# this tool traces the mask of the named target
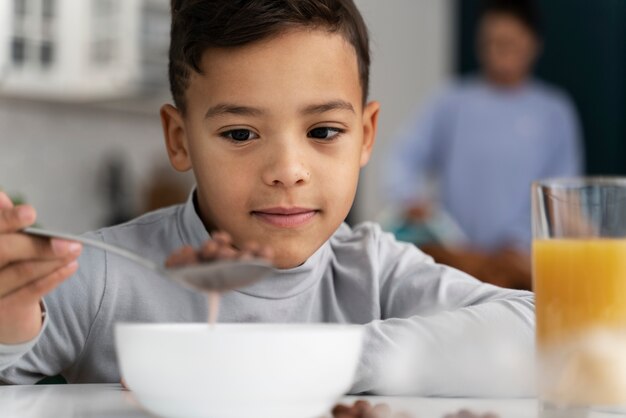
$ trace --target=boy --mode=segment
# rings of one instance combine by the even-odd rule
[[[492,345],[487,330],[504,324],[507,338],[525,353],[532,353],[533,295],[485,285],[451,268],[437,265],[413,246],[397,242],[368,222],[352,230],[342,222],[352,205],[360,168],[367,163],[374,143],[379,104],[367,101],[369,58],[367,29],[352,0],[173,0],[170,54],[170,82],[176,106],[166,105],[160,109],[169,159],[178,171],[193,169],[198,185],[186,204],[153,212],[128,223],[92,233],[93,237],[129,248],[157,261],[190,262],[203,255],[232,257],[249,242],[262,242],[274,253],[275,275],[250,287],[223,295],[219,322],[330,322],[362,324],[367,329],[362,358],[352,392],[401,392],[452,395],[477,393],[476,375],[457,368],[468,328],[474,327],[486,337],[474,342],[473,363],[482,368],[491,367]],[[120,382],[115,361],[112,330],[115,321],[198,322],[207,318],[206,298],[122,260],[85,247],[76,267],[77,247],[73,253],[67,243],[39,241],[14,233],[35,220],[31,207],[19,207],[20,222],[13,218],[19,212],[4,202],[0,218],[0,344],[0,378],[7,383],[32,383],[45,375],[63,374],[70,382]],[[408,373],[386,373],[391,354],[406,354],[398,368]],[[45,295],[45,317],[42,324],[39,298]]]

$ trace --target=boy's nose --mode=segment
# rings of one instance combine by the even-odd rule
[[[282,150],[275,150],[270,157],[262,175],[263,180],[267,185],[274,186],[290,187],[303,185],[309,182],[311,175],[301,158],[298,157],[298,153],[291,150],[280,149]]]

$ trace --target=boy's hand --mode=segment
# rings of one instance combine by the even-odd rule
[[[166,267],[173,267],[212,261],[219,260],[247,260],[257,258],[262,258],[271,261],[273,260],[273,252],[271,248],[254,243],[246,243],[240,250],[233,246],[232,239],[228,233],[224,232],[213,232],[212,239],[204,243],[201,248],[195,249],[190,246],[185,246],[171,254],[165,263]]]
[[[82,249],[80,244],[63,240],[38,238],[19,233],[22,229],[35,223],[36,214],[34,209],[27,205],[15,207],[5,193],[0,192],[0,344],[18,344],[34,338],[40,330],[42,323],[40,302],[42,297],[76,272],[78,265],[76,261]]]

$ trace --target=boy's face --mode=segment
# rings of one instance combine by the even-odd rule
[[[319,30],[291,30],[275,38],[236,48],[213,48],[206,51],[202,61],[202,74],[193,73],[186,94],[187,110],[184,115],[170,105],[163,106],[161,113],[170,160],[175,168],[182,171],[193,168],[198,186],[198,200],[203,221],[210,230],[229,231],[237,247],[251,241],[270,246],[274,251],[278,268],[290,268],[300,265],[328,239],[346,217],[355,195],[359,171],[368,161],[374,140],[379,106],[375,101],[362,106],[362,93],[354,48],[341,35]]]
[[[497,84],[508,86],[514,86],[524,81],[530,72],[539,48],[537,39],[527,27],[515,17],[505,13],[488,13],[480,22],[478,34],[478,43],[479,57],[484,71],[488,79]]]

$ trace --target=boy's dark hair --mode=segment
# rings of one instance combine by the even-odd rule
[[[482,18],[488,14],[506,14],[515,18],[525,26],[539,39],[541,38],[541,18],[537,4],[532,0],[484,0],[483,3],[480,16]]]
[[[362,17],[352,0],[171,0],[172,21],[171,26],[171,40],[169,54],[169,78],[171,92],[175,103],[181,112],[185,112],[185,94],[192,71],[201,73],[200,63],[203,53],[210,47],[237,47],[275,36],[290,28],[320,28],[341,34],[354,48],[356,52],[360,81],[365,103],[368,93],[370,56],[367,28]]]

